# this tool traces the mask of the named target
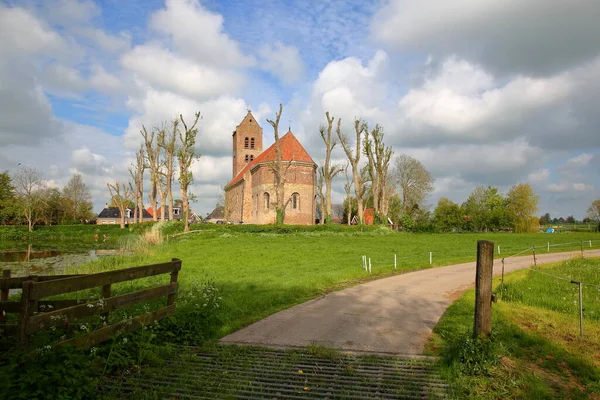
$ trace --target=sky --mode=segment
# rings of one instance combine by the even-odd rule
[[[283,103],[282,130],[290,128],[318,164],[325,156],[318,129],[325,121],[325,111],[342,120],[343,131],[351,135],[354,117],[382,126],[395,155],[407,154],[420,160],[435,178],[435,189],[428,201],[433,207],[442,196],[461,204],[477,185],[494,185],[505,194],[512,185],[528,182],[540,196],[539,215],[583,217],[592,201],[600,197],[600,31],[600,3],[596,0],[453,0],[327,1],[171,0],[0,0],[0,171],[15,172],[20,164],[39,168],[49,186],[63,187],[73,173],[81,173],[90,189],[96,213],[110,198],[105,183],[128,180],[128,169],[141,142],[140,128],[157,126],[181,114],[188,120],[198,111],[202,112],[196,148],[201,157],[193,166],[195,182],[191,190],[198,198],[191,208],[202,216],[214,209],[221,187],[232,178],[231,134],[250,108],[264,130],[265,148],[273,142],[273,132],[267,121]],[[334,182],[334,202],[343,201],[343,176]],[[344,153],[338,145],[333,157],[343,163]]]

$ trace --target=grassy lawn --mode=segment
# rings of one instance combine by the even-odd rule
[[[315,297],[366,281],[414,270],[475,260],[477,240],[488,239],[501,247],[501,253],[496,249],[496,257],[506,257],[535,245],[542,254],[551,243],[550,251],[572,251],[580,249],[582,240],[588,249],[591,240],[592,248],[600,248],[600,235],[595,233],[533,234],[414,234],[400,233],[377,227],[285,228],[243,226],[205,226],[202,231],[176,237],[161,245],[149,246],[136,244],[131,230],[118,239],[137,251],[134,255],[102,258],[66,272],[90,273],[158,262],[178,258],[183,261],[176,315],[157,324],[125,335],[118,336],[95,349],[81,351],[65,348],[59,352],[42,353],[26,362],[19,352],[6,354],[7,360],[0,362],[0,372],[12,383],[0,388],[0,398],[4,392],[23,399],[36,398],[32,393],[44,393],[57,376],[63,377],[53,394],[68,393],[67,398],[85,398],[89,391],[93,392],[100,378],[116,374],[137,373],[143,369],[156,367],[159,372],[165,360],[177,350],[169,345],[210,345],[216,339],[278,311]],[[112,285],[112,296],[168,282],[167,275]],[[151,309],[159,304],[146,303],[110,313],[110,322],[116,322]],[[473,315],[469,309],[472,299],[460,300],[452,309],[458,311],[458,322],[450,322],[450,326],[465,328],[471,324],[460,319]],[[38,351],[59,338],[63,331],[52,332],[48,330],[33,339],[33,348]],[[583,386],[594,379],[596,372],[584,380],[582,372],[589,364],[566,361]],[[100,297],[100,291],[78,292],[66,296],[92,299]],[[363,270],[361,259],[364,254],[371,259],[372,274]],[[572,354],[558,351],[554,353],[557,360],[573,360]],[[78,324],[99,327],[97,318],[93,321],[80,320]],[[523,311],[511,313],[528,321],[533,319]],[[516,303],[504,302],[496,307],[496,320],[500,309]],[[517,332],[516,324],[507,325],[506,332]],[[519,293],[508,286],[505,297]],[[578,341],[575,325],[569,332]],[[394,255],[397,255],[397,269],[394,269]],[[82,392],[75,396],[73,388]],[[547,311],[562,315],[559,310]],[[430,251],[434,263],[429,263]],[[550,355],[550,350],[539,350]],[[594,329],[586,327],[592,335]]]
[[[452,384],[455,398],[499,399],[530,399],[563,398],[597,399],[600,392],[600,288],[596,286],[584,286],[584,338],[579,336],[579,320],[578,289],[576,285],[538,272],[523,270],[506,276],[504,290],[500,285],[499,280],[495,280],[495,290],[501,297],[498,303],[493,305],[493,335],[490,341],[473,341],[470,337],[472,331],[474,307],[474,291],[470,290],[455,302],[447,311],[434,330],[434,335],[428,346],[428,352],[443,357],[442,373]],[[576,259],[554,265],[539,267],[539,271],[566,278],[600,285],[600,259]]]
[[[337,233],[310,231],[286,234],[268,233],[245,233],[225,228],[216,229],[180,236],[158,247],[152,247],[142,254],[131,257],[117,257],[99,260],[80,268],[79,272],[90,272],[179,258],[183,261],[183,268],[180,274],[181,290],[186,292],[197,280],[208,279],[220,290],[222,300],[219,326],[215,333],[220,337],[278,311],[328,292],[357,284],[364,281],[423,268],[429,268],[429,252],[433,252],[433,266],[438,266],[475,260],[477,239],[489,239],[501,247],[501,256],[513,254],[534,245],[547,249],[547,244],[574,243],[566,246],[551,246],[550,251],[578,250],[583,239],[588,249],[590,239],[594,248],[600,247],[600,235],[594,233],[544,234],[410,234],[391,232],[385,228],[373,229],[361,233],[357,228]],[[366,273],[362,268],[361,255],[371,258],[372,274]],[[397,269],[394,271],[394,254],[397,254]]]

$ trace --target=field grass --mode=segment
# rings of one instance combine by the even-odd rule
[[[442,373],[452,384],[454,398],[496,399],[540,399],[552,398],[597,399],[600,392],[600,288],[587,285],[584,290],[584,337],[579,337],[579,311],[577,286],[539,272],[600,285],[600,259],[577,259],[566,262],[537,268],[538,272],[523,270],[506,276],[504,291],[496,278],[494,290],[502,296],[500,302],[493,305],[493,333],[490,341],[474,341],[470,338],[472,331],[474,307],[474,290],[468,291],[449,308],[434,330],[434,335],[427,347],[428,352],[443,357]]]
[[[222,297],[219,326],[215,334],[220,337],[276,312],[325,293],[381,277],[429,267],[429,252],[432,252],[433,267],[475,260],[477,239],[489,239],[501,246],[501,256],[512,254],[534,245],[547,247],[548,240],[551,244],[574,243],[570,245],[549,247],[551,251],[579,250],[581,240],[585,240],[588,249],[590,239],[594,249],[600,247],[600,235],[587,233],[557,234],[410,234],[393,232],[385,228],[371,229],[363,233],[358,229],[336,232],[302,231],[290,234],[268,233],[246,233],[224,228],[215,227],[210,230],[180,236],[160,246],[149,248],[147,252],[131,257],[116,257],[98,260],[73,272],[91,272],[180,258],[184,263],[180,275],[181,291],[185,293],[197,280],[208,279],[214,282]],[[362,267],[361,255],[371,258],[372,273],[365,272]],[[397,270],[394,269],[394,254],[397,254]]]

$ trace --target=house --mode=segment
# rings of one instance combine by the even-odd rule
[[[96,219],[96,224],[120,224],[121,220],[121,215],[120,211],[118,207],[109,207],[108,204],[105,204],[105,208],[99,213]],[[134,220],[135,213],[134,208],[126,208],[125,210],[126,214],[125,223],[126,224],[138,222]],[[151,215],[145,210],[143,210],[143,222],[148,222],[153,220]]]
[[[262,149],[263,138],[262,129],[249,110],[245,117],[233,133],[233,178],[225,188],[226,217],[230,221],[257,224],[268,224],[276,222],[276,201],[275,178],[273,166],[277,156],[274,144],[264,151]],[[316,172],[317,166],[292,132],[288,131],[279,141],[281,155],[285,170],[284,201],[286,203],[285,224],[313,225],[315,220],[316,188]]]
[[[183,212],[182,207],[178,206],[174,206],[173,209],[173,219],[176,220],[181,220],[182,218]],[[152,218],[154,215],[154,211],[152,207],[151,206],[146,208],[146,210],[150,215]],[[160,219],[162,207],[159,207],[156,211],[158,220],[160,221]],[[167,208],[165,211],[165,217],[168,221],[169,217],[169,213]]]
[[[332,208],[331,223],[334,224],[342,224],[344,217],[344,208],[343,204],[332,204],[331,210]],[[316,224],[320,223],[321,215],[321,205],[316,205],[315,222]]]
[[[220,205],[217,205],[213,211],[207,215],[206,220],[206,222],[219,224],[226,223],[228,222],[225,218],[225,216],[224,207]]]

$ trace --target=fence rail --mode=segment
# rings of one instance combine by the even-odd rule
[[[62,341],[56,345],[74,344],[79,347],[89,347],[109,339],[118,332],[135,330],[142,326],[167,317],[175,312],[175,302],[178,286],[177,278],[183,262],[178,259],[173,259],[168,262],[92,274],[14,277],[10,277],[10,271],[4,271],[0,283],[0,328],[8,334],[15,335],[18,347],[27,347],[30,336],[42,330],[70,323],[80,319],[100,315],[106,323],[110,312],[129,306],[163,297],[167,298],[165,306],[161,308],[127,320],[118,322],[89,332],[82,336]],[[160,286],[119,295],[111,296],[112,284],[120,283],[163,274],[170,274],[170,283]],[[99,300],[79,299],[41,300],[48,297],[67,294],[97,287],[102,287],[102,296]],[[22,288],[21,301],[8,301],[8,290]],[[18,314],[18,324],[7,324],[5,314]]]

